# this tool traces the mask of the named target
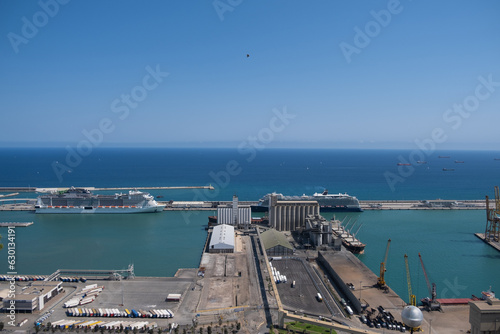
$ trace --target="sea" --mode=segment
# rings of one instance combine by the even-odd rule
[[[452,199],[457,200],[494,198],[494,186],[500,183],[500,151],[447,151],[328,149],[263,149],[259,147],[252,150],[179,148],[86,148],[0,148],[0,187],[108,187],[213,186],[214,190],[198,189],[150,190],[153,196],[164,196],[160,200],[191,201],[211,200],[230,201],[235,194],[242,200],[257,200],[271,192],[293,195],[311,194],[328,189],[330,193],[347,193],[361,200],[411,200]],[[134,264],[136,276],[172,277],[178,268],[198,268],[207,233],[205,229],[210,215],[216,215],[215,211],[179,211],[154,214],[74,215],[36,215],[30,212],[1,211],[0,222],[35,222],[30,227],[15,227],[15,233],[9,235],[7,228],[0,227],[4,249],[0,251],[0,274],[12,271],[8,263],[8,240],[15,242],[15,271],[21,274],[49,274],[58,269],[126,269],[129,264]],[[419,255],[420,252],[430,282],[437,285],[438,298],[466,298],[488,289],[500,289],[500,253],[474,236],[475,232],[485,232],[486,214],[484,210],[383,210],[358,213],[322,213],[327,220],[334,216],[359,229],[357,237],[367,245],[364,254],[358,257],[377,275],[389,240],[391,239],[387,264],[386,281],[405,300],[409,299],[404,255],[408,254],[413,292],[419,299],[429,295]],[[21,193],[18,197],[37,197],[36,193]],[[364,286],[363,282],[351,282],[357,287]],[[410,162],[411,166],[397,165]]]

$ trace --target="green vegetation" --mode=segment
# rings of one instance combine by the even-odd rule
[[[287,330],[280,329],[278,330],[280,334],[294,333],[315,334],[336,334],[335,330],[320,326],[308,324],[300,322],[291,322],[286,324],[286,326]]]

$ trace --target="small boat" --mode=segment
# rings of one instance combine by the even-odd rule
[[[450,158],[450,156],[438,156],[438,158]]]
[[[488,291],[482,291],[481,295],[481,299],[485,300],[495,298],[495,294],[491,289],[491,285]]]
[[[464,161],[455,160],[454,162],[457,163],[464,163]]]
[[[396,165],[401,166],[411,166],[411,164],[409,163],[399,163]]]
[[[455,171],[455,169],[451,168],[444,168],[441,170],[446,171]]]
[[[418,164],[427,164],[427,161],[417,161]]]

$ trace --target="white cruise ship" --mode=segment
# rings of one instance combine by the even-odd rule
[[[91,193],[88,189],[72,187],[65,191],[39,196],[35,205],[35,212],[40,214],[51,213],[85,214],[100,213],[143,213],[162,212],[166,205],[158,204],[153,197],[148,193],[135,190],[131,190],[127,193],[123,193],[111,195],[99,195]]]

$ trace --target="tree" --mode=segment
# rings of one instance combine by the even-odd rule
[[[212,326],[211,325],[207,327],[207,332],[208,334],[212,334]]]

